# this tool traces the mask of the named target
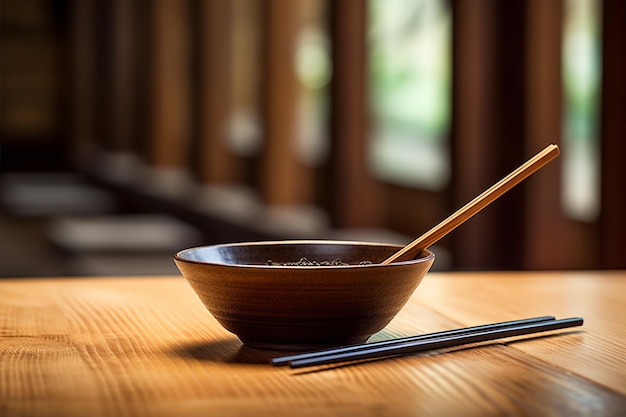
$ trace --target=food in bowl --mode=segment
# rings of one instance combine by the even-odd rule
[[[287,262],[275,263],[271,260],[267,260],[267,265],[293,266],[346,266],[351,265],[339,259],[334,259],[330,261],[325,260],[321,261],[314,260],[310,260],[303,256],[299,261],[293,262]],[[358,263],[360,265],[372,264],[372,262],[370,261],[365,260]]]

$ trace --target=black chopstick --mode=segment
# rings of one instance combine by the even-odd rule
[[[294,361],[329,355],[360,351],[384,346],[395,345],[402,343],[429,340],[445,336],[465,335],[481,331],[503,328],[507,328],[511,326],[556,320],[554,316],[540,316],[518,320],[495,323],[430,333],[429,333],[382,341],[327,349],[280,357],[271,359],[270,363],[275,366],[288,365]]]
[[[366,359],[379,358],[446,348],[510,337],[518,336],[578,326],[583,324],[583,318],[569,318],[558,320],[551,320],[480,331],[467,334],[444,336],[426,340],[411,341],[343,353],[328,354],[324,356],[312,357],[308,359],[292,360],[289,364],[291,368],[300,368],[310,366]]]

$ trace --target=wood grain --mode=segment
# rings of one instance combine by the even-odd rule
[[[388,327],[373,337],[379,339],[537,315],[582,316],[587,320],[582,329],[547,337],[535,337],[365,363],[296,371],[268,366],[267,361],[278,353],[247,348],[214,321],[183,278],[104,278],[9,280],[0,281],[0,416],[168,416],[172,415],[269,416],[470,416],[511,415],[616,416],[626,411],[626,272],[608,273],[430,273],[407,305]]]
[[[559,317],[579,316],[586,319],[581,332],[575,332],[575,337],[564,339],[547,339],[539,344],[518,343],[512,346],[527,353],[534,354],[555,365],[574,372],[626,395],[626,278],[624,272],[584,273],[549,272],[528,274],[520,273],[463,273],[463,279],[451,286],[446,287],[445,302],[432,303],[436,298],[427,296],[431,288],[426,279],[419,290],[420,300],[442,314],[454,317],[464,317],[463,324],[468,321],[488,322],[511,318],[548,314]],[[502,280],[507,284],[493,285]]]

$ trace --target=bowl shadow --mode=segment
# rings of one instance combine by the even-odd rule
[[[179,344],[171,348],[171,354],[180,358],[219,363],[268,365],[270,364],[270,360],[274,358],[304,352],[300,351],[280,350],[263,349],[251,347],[243,343],[236,336],[224,339]],[[372,342],[391,339],[408,336],[409,335],[386,329],[382,330],[369,337],[368,342]]]
[[[172,348],[172,354],[178,357],[200,361],[235,364],[258,365],[269,365],[272,358],[289,354],[294,352],[261,349],[253,348],[243,344],[237,337],[215,341],[185,343]]]

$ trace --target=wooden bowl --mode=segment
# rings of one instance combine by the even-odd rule
[[[208,310],[223,327],[238,336],[243,343],[251,347],[280,350],[311,350],[334,346],[361,343],[386,326],[406,303],[430,268],[435,258],[432,252],[425,250],[414,260],[383,265],[358,265],[362,261],[380,262],[401,248],[395,245],[361,242],[331,241],[275,241],[213,245],[182,250],[174,256],[175,263]],[[298,262],[302,257],[320,262],[338,259],[351,265],[343,266],[282,266],[281,263]]]

